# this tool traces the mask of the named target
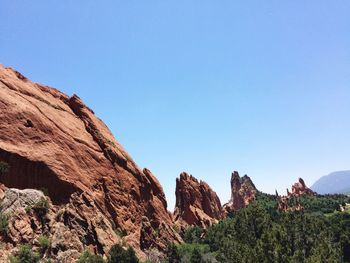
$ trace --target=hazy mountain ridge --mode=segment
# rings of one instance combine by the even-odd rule
[[[331,173],[328,175],[322,177],[315,182],[311,187],[312,190],[315,191],[320,194],[344,193],[349,193],[350,191],[350,170],[347,170],[343,171],[339,171]]]

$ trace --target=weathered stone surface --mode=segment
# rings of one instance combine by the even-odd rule
[[[21,190],[13,188],[12,188],[5,190],[1,205],[1,213],[7,214],[12,213],[19,208],[21,208],[25,209],[32,206],[38,202],[42,199],[46,199],[45,195],[41,191],[33,189],[27,189]]]
[[[89,232],[98,224],[94,218],[98,213],[102,214],[107,225],[112,225],[115,229],[126,233],[124,240],[136,249],[139,256],[144,257],[143,251],[154,247],[163,249],[168,242],[180,242],[181,238],[172,227],[172,219],[167,210],[167,205],[163,190],[155,177],[147,170],[141,170],[123,148],[115,139],[105,124],[75,95],[70,97],[53,88],[32,82],[13,69],[0,66],[0,160],[7,162],[10,166],[9,172],[1,176],[0,181],[7,187],[23,189],[28,188],[40,189],[46,188],[53,205],[65,207],[66,218],[71,218],[64,224],[79,232],[83,230]],[[98,236],[103,237],[104,243],[94,237],[93,241],[97,251],[105,252],[111,242],[115,241],[113,228],[108,228],[105,232],[101,232]],[[149,241],[143,242],[143,217],[147,217],[153,231],[162,224],[164,231],[159,232],[158,238],[153,242]],[[141,243],[146,244],[141,249]]]
[[[242,208],[246,206],[255,200],[257,190],[255,186],[251,180],[247,175],[240,177],[238,172],[234,171],[232,174],[231,179],[231,198],[228,203],[224,205],[224,210],[226,214],[233,212]]]
[[[176,179],[176,202],[174,214],[175,223],[182,228],[191,225],[198,225],[203,227],[207,227],[212,224],[223,218],[223,213],[220,201],[216,193],[211,189],[207,183],[200,181],[184,172]]]

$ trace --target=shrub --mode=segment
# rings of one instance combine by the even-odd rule
[[[195,227],[190,227],[185,230],[183,236],[184,241],[187,243],[200,243],[201,239],[201,235],[202,236],[204,232],[203,228],[202,228],[198,226],[193,226]]]
[[[37,190],[41,191],[45,196],[49,196],[49,193],[48,188],[44,187],[42,187]]]
[[[178,251],[177,246],[173,243],[169,244],[168,243],[167,252],[168,262],[171,263],[179,263],[181,259],[181,258]]]
[[[197,262],[196,260],[200,260],[198,262],[202,262],[203,260],[202,261],[203,256],[209,253],[210,253],[210,247],[206,244],[200,244],[196,243],[192,244],[183,243],[183,244],[176,245],[177,254],[180,258],[180,262]]]
[[[201,263],[202,261],[202,256],[200,251],[196,248],[195,248],[192,253],[190,260],[191,263]]]
[[[40,252],[43,254],[48,250],[51,244],[51,242],[47,235],[41,235],[38,240],[40,249]]]
[[[0,214],[0,234],[5,235],[7,234],[8,228],[9,216],[5,214],[1,213]]]
[[[119,244],[115,244],[111,249],[108,256],[108,263],[139,263],[139,262],[138,258],[137,258],[134,250],[130,247],[126,250],[122,248]]]
[[[105,263],[105,260],[100,255],[96,255],[92,254],[89,250],[85,250],[80,257],[77,262],[78,263]]]
[[[20,245],[19,251],[15,253],[15,255],[9,258],[11,263],[35,263],[39,262],[40,258],[40,257],[37,253],[33,252],[30,246],[26,245],[22,245],[21,247]]]
[[[0,176],[6,174],[9,170],[10,167],[8,163],[1,161],[0,162]]]
[[[47,199],[43,197],[40,200],[32,206],[33,211],[40,217],[42,218],[47,214],[49,207],[49,203]]]

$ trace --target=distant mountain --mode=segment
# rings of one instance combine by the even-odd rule
[[[322,177],[313,184],[311,188],[314,192],[315,191],[320,194],[345,193],[347,194],[350,193],[350,171],[338,171]]]

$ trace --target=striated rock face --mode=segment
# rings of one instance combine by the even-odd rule
[[[4,192],[4,196],[2,201],[1,204],[1,213],[10,214],[14,213],[18,208],[23,208],[25,209],[32,206],[41,200],[41,199],[46,198],[44,194],[41,191],[33,189],[27,189],[23,190],[15,189],[11,188],[13,189],[8,189]]]
[[[212,224],[223,218],[223,213],[220,201],[216,193],[211,189],[207,183],[200,181],[184,172],[176,179],[176,202],[174,214],[174,218],[177,225],[182,228],[191,225],[198,225],[203,227],[207,227]]]
[[[226,204],[224,206],[224,210],[226,214],[227,214],[242,208],[246,206],[255,200],[257,190],[255,186],[251,180],[247,175],[240,177],[238,172],[235,170],[232,174],[231,179],[231,197],[230,201]]]
[[[43,188],[47,190],[53,205],[67,207],[65,218],[77,218],[63,221],[64,226],[79,232],[81,228],[87,228],[80,221],[80,217],[90,223],[94,214],[101,213],[105,218],[117,231],[126,233],[124,240],[136,250],[139,256],[144,256],[143,251],[153,247],[163,251],[169,241],[179,242],[182,240],[172,227],[172,219],[167,210],[167,205],[162,187],[149,170],[141,170],[119,143],[115,139],[105,124],[75,95],[70,97],[55,89],[32,82],[14,70],[0,65],[0,161],[6,161],[10,166],[9,171],[0,177],[0,182],[7,187],[23,189],[28,188],[39,189]],[[105,253],[108,248],[105,244],[97,242],[95,237],[95,245],[100,252]],[[149,236],[156,232],[157,237],[153,243]],[[106,235],[115,236],[114,231],[107,231]]]

